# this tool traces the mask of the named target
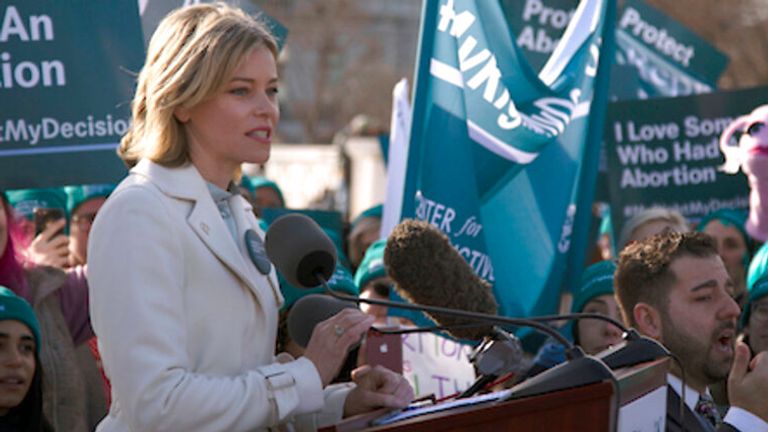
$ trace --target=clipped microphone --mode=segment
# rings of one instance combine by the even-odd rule
[[[317,324],[330,318],[347,308],[357,309],[356,303],[337,299],[331,296],[323,294],[311,294],[303,297],[296,301],[289,311],[286,320],[288,334],[293,341],[305,349],[311,338],[312,333]]]
[[[317,276],[320,275],[326,281],[330,279],[335,269],[337,260],[337,253],[334,244],[317,223],[308,216],[296,213],[284,215],[273,221],[265,235],[265,247],[267,255],[287,281],[294,286],[304,288],[312,288],[320,284]]]
[[[388,238],[384,256],[384,261],[388,274],[395,282],[395,290],[402,297],[414,304],[445,307],[488,314],[497,314],[498,305],[492,293],[490,284],[478,276],[453,246],[445,234],[425,221],[407,219],[396,226]],[[460,339],[477,340],[491,333],[491,326],[481,328],[451,328],[447,332]],[[467,321],[454,316],[427,312],[428,316],[435,322],[447,327],[454,327]]]

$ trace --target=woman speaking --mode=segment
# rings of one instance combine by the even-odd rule
[[[118,149],[121,157],[132,169],[99,212],[91,232],[89,252],[90,309],[106,373],[111,380],[113,403],[98,431],[193,431],[312,430],[347,416],[382,407],[405,407],[414,393],[403,377],[384,369],[363,367],[352,374],[354,383],[328,386],[340,368],[347,352],[371,326],[373,318],[350,308],[317,326],[302,358],[274,354],[278,310],[283,301],[274,268],[252,243],[264,238],[250,207],[233,184],[242,162],[266,163],[279,116],[276,42],[263,24],[235,8],[220,3],[184,7],[171,13],[160,24],[151,41],[132,105],[132,125]]]

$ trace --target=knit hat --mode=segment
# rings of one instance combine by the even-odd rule
[[[359,290],[353,281],[351,273],[348,269],[337,262],[336,268],[328,283],[329,287],[333,290],[343,292],[357,297],[359,294]],[[308,289],[303,289],[297,288],[291,285],[278,273],[280,284],[280,288],[284,298],[285,302],[282,308],[287,310],[300,298],[310,294],[320,294],[325,293],[324,286],[319,286]]]
[[[12,291],[4,286],[0,286],[0,321],[7,320],[16,320],[26,325],[32,332],[35,339],[36,350],[39,354],[41,342],[40,329],[38,321],[32,308],[27,301],[17,295]]]
[[[745,260],[745,266],[747,266],[749,262],[749,256],[753,250],[754,252],[752,239],[745,230],[745,224],[747,220],[747,212],[729,208],[722,208],[703,217],[698,224],[696,230],[700,232],[703,232],[707,225],[714,220],[719,221],[722,225],[735,227],[741,235],[747,248],[747,256]]]
[[[386,239],[380,239],[373,243],[367,250],[362,261],[355,274],[355,283],[361,291],[369,281],[383,277],[387,275],[386,269],[384,265],[384,253],[387,241]]]
[[[382,203],[377,205],[369,208],[360,213],[351,223],[351,230],[354,230],[354,227],[362,220],[366,218],[376,218],[381,219],[383,215],[383,207]]]
[[[44,208],[56,208],[67,209],[67,195],[62,189],[56,188],[44,188],[42,189],[25,189],[6,191],[6,196],[10,204],[13,206],[17,213],[31,220],[33,216],[34,209],[39,207]]]
[[[747,276],[747,288],[748,292],[747,299],[743,309],[740,323],[743,329],[748,323],[749,319],[751,306],[752,302],[768,295],[768,243],[766,243],[756,252],[750,264]]]
[[[272,189],[276,192],[284,206],[285,204],[285,200],[282,192],[279,187],[275,182],[263,177],[258,176],[252,177],[247,176],[243,175],[241,182],[244,187],[252,194],[256,191],[255,190],[263,187],[267,187]]]
[[[602,295],[614,293],[613,283],[616,264],[612,261],[608,260],[598,262],[586,268],[582,275],[581,281],[578,290],[573,293],[574,296],[572,308],[572,312],[577,313],[581,312],[587,303],[594,298]]]
[[[750,239],[744,227],[747,219],[747,212],[729,208],[723,208],[713,212],[709,213],[700,220],[697,226],[697,231],[703,232],[704,229],[711,221],[716,220],[720,221],[723,225],[736,227],[744,238],[745,242],[749,243]]]
[[[70,215],[74,213],[78,206],[87,201],[96,198],[107,198],[115,188],[115,185],[109,184],[98,184],[96,185],[68,186],[64,187],[64,191],[67,196],[67,210]]]

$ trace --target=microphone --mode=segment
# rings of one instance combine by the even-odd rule
[[[323,321],[330,318],[347,308],[352,308],[357,309],[357,305],[353,302],[340,300],[324,294],[309,294],[296,301],[288,313],[286,321],[288,334],[292,340],[298,344],[301,348],[306,348],[316,325]]]
[[[319,285],[318,274],[326,281],[330,279],[335,269],[337,258],[337,253],[334,244],[317,223],[308,216],[297,213],[284,215],[273,221],[265,235],[265,247],[267,255],[290,284],[297,287],[310,288]]]
[[[389,276],[396,282],[395,289],[400,296],[412,303],[420,305],[440,306],[495,315],[498,309],[497,303],[492,293],[490,284],[478,276],[451,244],[447,237],[440,231],[425,221],[405,220],[394,228],[388,239],[384,254],[384,262]],[[483,328],[458,328],[449,330],[450,334],[460,339],[476,340],[491,333],[491,326]],[[443,326],[450,327],[467,321],[451,315],[427,313],[430,319]]]
[[[465,294],[457,294],[455,298],[467,301],[468,310],[432,305],[419,305],[371,299],[362,299],[335,292],[326,283],[335,266],[335,249],[325,234],[314,221],[303,215],[289,214],[277,219],[269,229],[265,239],[265,248],[270,259],[288,281],[296,281],[295,286],[307,288],[322,284],[330,295],[338,299],[429,313],[431,317],[443,317],[460,318],[461,322],[472,321],[498,325],[529,326],[549,335],[566,347],[566,357],[571,360],[514,387],[511,397],[524,397],[611,380],[615,382],[614,376],[603,362],[585,354],[581,348],[574,345],[550,326],[533,320],[505,317],[483,312],[476,312],[477,308],[488,308],[488,284],[476,283],[470,286],[475,291]],[[396,227],[391,238],[400,238],[408,245],[407,237],[395,236],[395,232],[408,232],[413,224],[420,225],[414,232],[435,231],[420,243],[421,247],[438,247],[442,249],[421,253],[418,258],[423,260],[421,269],[437,265],[434,258],[446,259],[460,267],[467,268],[468,264],[458,254],[444,235],[435,228],[425,228],[428,224],[408,219]],[[402,273],[395,270],[393,274],[401,274],[401,281],[391,274],[399,286],[403,281],[417,283],[420,277],[402,279]],[[451,272],[454,276],[472,280],[464,271]],[[486,298],[473,301],[480,292],[477,288],[482,288]],[[469,289],[451,284],[457,291]],[[437,296],[438,303],[445,305],[443,299]],[[436,242],[435,235],[442,236],[442,240]],[[460,259],[449,257],[452,252]],[[441,270],[444,266],[437,266]]]

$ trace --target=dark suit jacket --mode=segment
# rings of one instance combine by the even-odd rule
[[[684,413],[684,422],[680,417],[680,397],[671,386],[668,386],[667,399],[666,431],[671,432],[740,432],[731,425],[725,423],[716,429],[710,425],[707,421],[696,413],[690,410],[687,405],[683,405]]]

